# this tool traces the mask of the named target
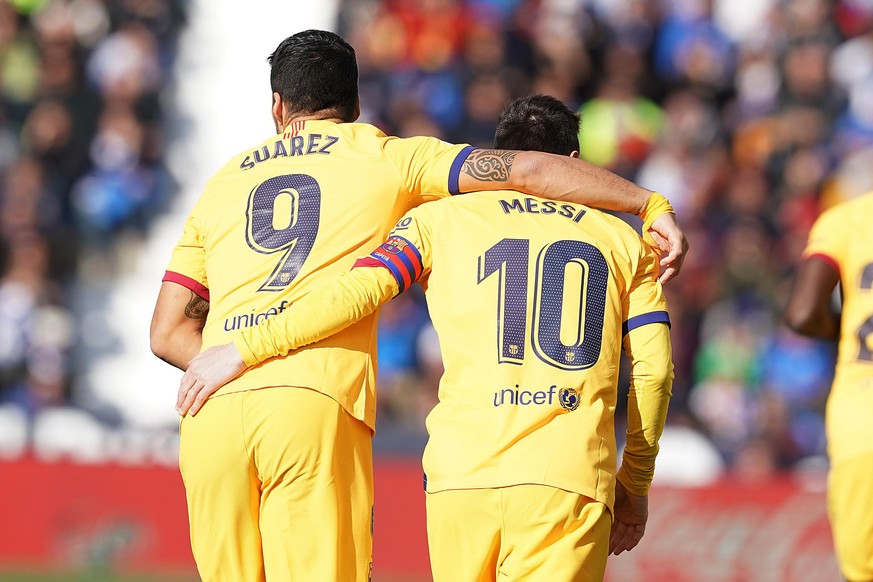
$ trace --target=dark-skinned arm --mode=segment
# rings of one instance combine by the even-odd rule
[[[839,338],[840,324],[840,316],[831,309],[831,298],[834,290],[839,281],[839,272],[833,263],[818,255],[812,255],[801,262],[790,293],[784,316],[786,324],[795,331],[804,335],[835,340]]]

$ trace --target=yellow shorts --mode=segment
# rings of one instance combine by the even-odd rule
[[[428,541],[434,582],[471,582],[505,580],[516,580],[552,582],[599,582],[604,578],[612,517],[606,505],[581,495],[542,485],[519,485],[510,487],[487,489],[452,490],[426,494]]]
[[[186,490],[193,553],[201,578],[207,582],[263,582],[267,580],[368,581],[371,566],[373,490],[371,432],[366,425],[349,415],[336,401],[318,392],[300,388],[270,388],[219,396],[211,399],[195,417],[186,416],[181,423],[180,467]]]
[[[831,467],[828,479],[828,510],[833,532],[835,550],[842,575],[851,582],[873,582],[873,455],[866,455],[841,462]]]

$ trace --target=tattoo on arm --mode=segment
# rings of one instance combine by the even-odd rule
[[[191,319],[206,319],[210,307],[210,303],[192,292],[190,301],[188,303],[185,308],[185,316]]]
[[[502,150],[476,150],[466,159],[460,171],[478,180],[488,182],[503,182],[508,181],[513,161],[518,152]]]

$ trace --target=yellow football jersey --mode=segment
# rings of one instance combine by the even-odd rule
[[[424,137],[403,139],[388,137],[372,125],[312,120],[293,123],[281,133],[234,157],[208,183],[186,223],[184,233],[174,251],[164,279],[180,283],[210,301],[210,310],[203,333],[203,348],[229,342],[232,334],[275,316],[325,277],[348,270],[356,257],[377,246],[402,214],[423,202],[456,193],[459,170],[471,148]],[[270,360],[224,386],[214,395],[273,386],[298,386],[319,390],[335,399],[354,416],[375,427],[375,316],[371,316],[330,338],[285,357]]]
[[[818,256],[830,262],[839,273],[842,293],[841,327],[835,376],[828,400],[826,416],[829,453],[832,463],[873,451],[873,342],[873,220],[873,192],[854,200],[843,203],[829,209],[819,217],[812,229],[804,256]]]
[[[439,338],[445,370],[440,383],[439,401],[426,420],[430,438],[423,455],[428,493],[449,489],[500,487],[519,484],[543,484],[577,492],[612,506],[616,461],[613,415],[616,402],[620,351],[627,332],[650,323],[670,323],[657,273],[657,257],[630,227],[613,216],[578,205],[545,201],[511,191],[470,194],[421,206],[404,215],[384,244],[356,263],[357,268],[299,302],[283,316],[240,334],[234,341],[249,364],[333,332],[419,280],[425,288],[428,306]],[[635,465],[625,476],[638,494],[647,492],[673,375],[664,383],[637,397],[645,420],[635,419],[634,447],[642,456],[624,460]],[[670,355],[669,336],[665,333],[638,350]],[[307,318],[308,311],[321,309],[323,318]]]

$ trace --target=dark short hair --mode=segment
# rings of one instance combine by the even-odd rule
[[[306,114],[324,110],[334,109],[341,118],[347,121],[354,121],[358,99],[358,71],[355,52],[352,46],[341,37],[333,32],[318,30],[306,30],[285,38],[267,60],[271,67],[270,78],[272,91],[279,93],[284,103],[294,111]]]
[[[493,147],[500,149],[529,150],[565,155],[569,155],[574,151],[579,151],[579,132],[580,116],[554,97],[539,94],[516,99],[508,104],[499,117]]]

